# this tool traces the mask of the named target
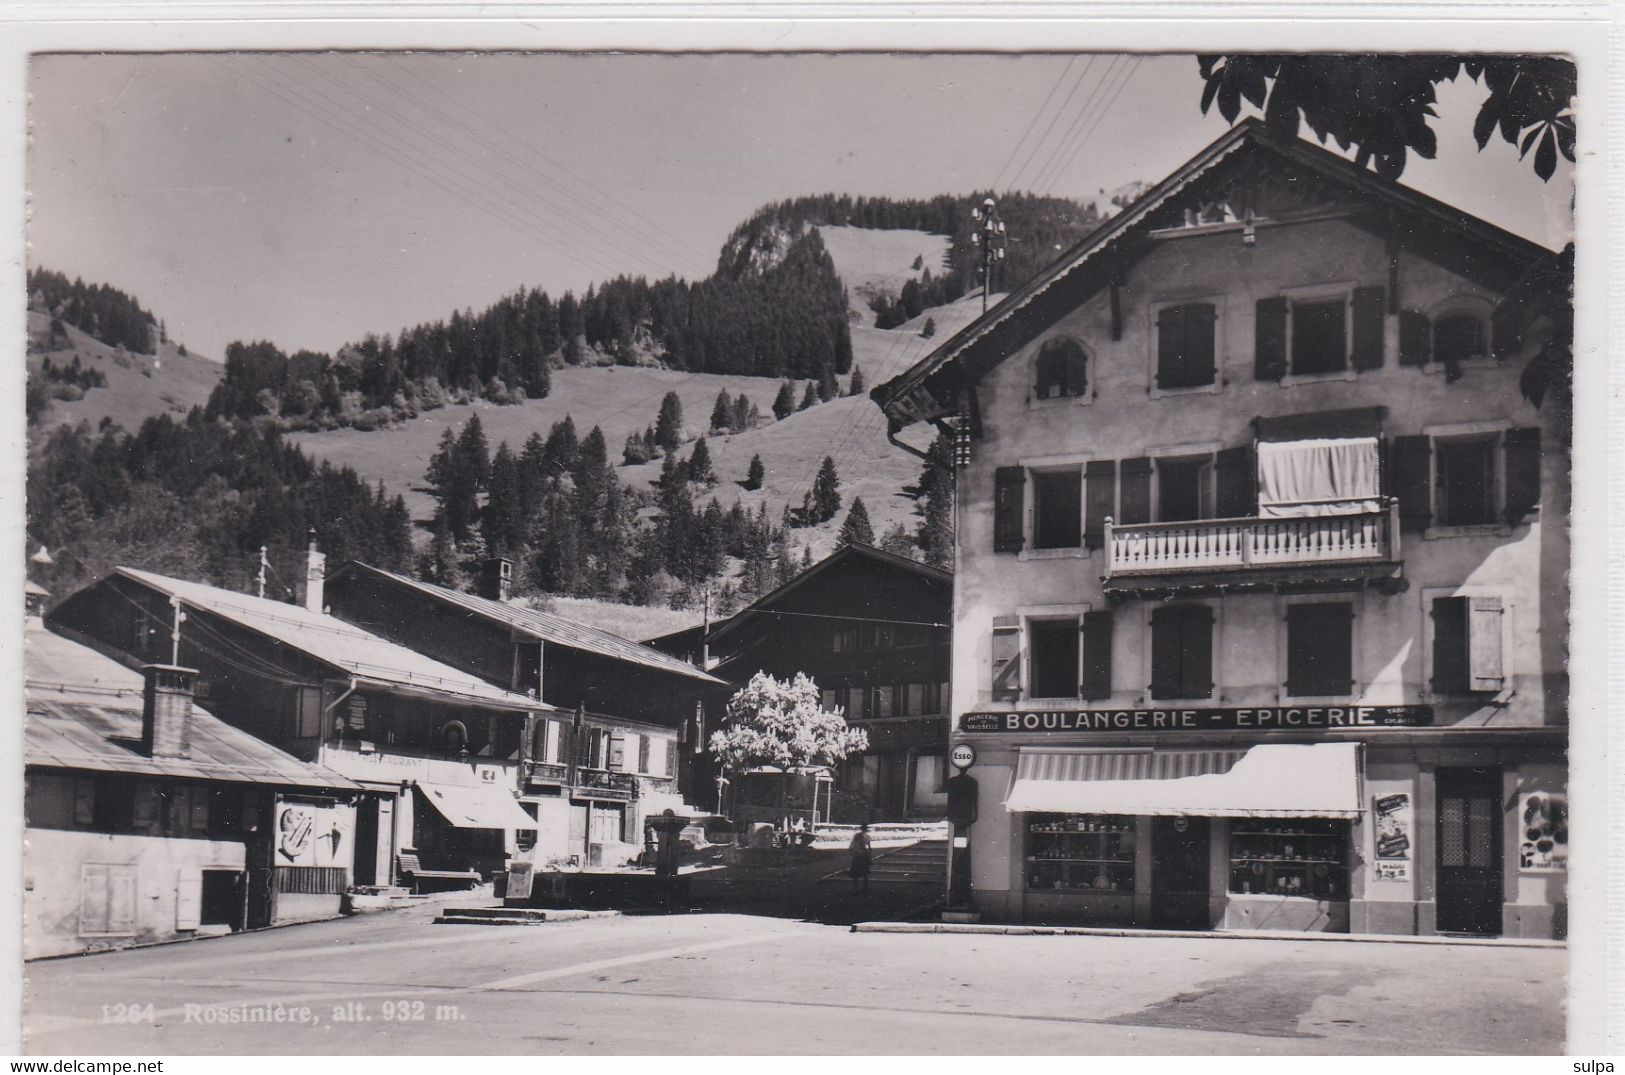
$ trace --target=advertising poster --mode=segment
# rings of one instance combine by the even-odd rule
[[[1396,793],[1374,797],[1373,814],[1375,821],[1375,879],[1382,881],[1407,880],[1411,854],[1412,811],[1409,793]]]
[[[1519,845],[1520,870],[1527,872],[1557,872],[1566,870],[1568,853],[1567,795],[1562,793],[1526,792],[1519,795],[1519,818],[1521,826]]]

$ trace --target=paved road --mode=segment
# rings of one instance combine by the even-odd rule
[[[1562,1049],[1565,954],[1562,950],[1222,939],[856,934],[841,927],[730,915],[613,918],[525,927],[432,925],[427,910],[416,909],[173,946],[30,964],[26,977],[26,1048],[35,1055],[236,1053],[1007,1054],[1557,1053]],[[307,1008],[311,1023],[222,1020],[274,1018],[279,1004],[285,1017]],[[117,1023],[118,1004],[137,1004],[138,1023]]]

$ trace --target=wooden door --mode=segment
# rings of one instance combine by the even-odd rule
[[[1152,821],[1152,919],[1154,925],[1184,928],[1207,928],[1212,924],[1209,920],[1209,820],[1202,817],[1157,817]]]
[[[570,803],[570,814],[569,841],[567,847],[568,855],[581,857],[577,861],[586,862],[588,835],[588,818],[589,806],[585,803]]]
[[[1436,928],[1438,932],[1495,935],[1501,933],[1503,894],[1501,772],[1491,768],[1442,768],[1436,771],[1437,819],[1437,855]]]
[[[379,814],[377,796],[367,795],[362,797],[355,809],[355,830],[353,876],[353,883],[358,886],[375,884],[378,856]]]

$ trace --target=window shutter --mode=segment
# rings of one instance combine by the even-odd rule
[[[1431,439],[1425,436],[1402,436],[1393,441],[1393,482],[1392,493],[1399,501],[1400,524],[1403,530],[1418,531],[1426,529],[1432,520],[1430,487]]]
[[[1022,549],[1024,541],[1024,499],[1026,475],[1023,467],[1001,467],[995,471],[994,548],[996,552],[1016,552]]]
[[[1112,692],[1112,653],[1114,617],[1111,611],[1090,611],[1083,615],[1081,628],[1083,636],[1083,663],[1080,696],[1087,700],[1099,700],[1109,698]]]
[[[1178,618],[1180,609],[1171,605],[1153,609],[1151,617],[1151,650],[1152,668],[1150,690],[1154,699],[1181,697],[1181,643]]]
[[[1379,286],[1355,288],[1353,295],[1352,363],[1355,370],[1379,369],[1384,363],[1384,328],[1386,313],[1386,288]]]
[[[991,690],[993,699],[997,701],[1017,700],[1020,696],[1020,629],[1013,617],[1000,617],[995,619],[993,630]]]
[[[1142,457],[1125,460],[1121,463],[1120,517],[1114,521],[1127,525],[1146,523],[1150,521],[1151,481],[1152,464],[1149,458]]]
[[[1256,471],[1252,445],[1221,449],[1215,456],[1216,505],[1215,513],[1218,518],[1238,518],[1251,517],[1256,514]]]
[[[562,742],[564,738],[564,726],[562,722],[550,721],[544,721],[547,728],[546,737],[546,761],[555,764],[563,763]]]
[[[1301,697],[1346,695],[1352,691],[1352,605],[1343,602],[1292,605],[1287,608],[1287,690],[1290,695]]]
[[[176,930],[197,930],[201,923],[202,878],[200,869],[196,866],[185,866],[178,871],[176,893]]]
[[[1288,304],[1284,297],[1274,296],[1258,300],[1255,307],[1255,379],[1262,381],[1279,381],[1287,371],[1286,333]]]
[[[86,934],[108,933],[108,920],[110,896],[109,877],[112,867],[104,864],[81,864],[81,877],[79,915],[79,932]]]
[[[1185,309],[1185,366],[1188,376],[1186,383],[1193,386],[1211,384],[1215,380],[1216,326],[1216,308],[1211,304],[1190,304]]]
[[[1111,460],[1089,461],[1085,471],[1085,518],[1084,543],[1086,548],[1093,549],[1102,547],[1104,540],[1104,522],[1107,517],[1113,516],[1115,508],[1116,478],[1117,463]]]
[[[677,777],[679,772],[678,745],[675,739],[667,739],[665,743],[665,768],[664,775],[673,778]]]
[[[1468,689],[1474,691],[1500,691],[1504,684],[1501,623],[1503,611],[1501,598],[1497,596],[1476,596],[1468,598]]]
[[[1502,303],[1493,310],[1491,316],[1491,352],[1496,359],[1502,359],[1516,354],[1521,350],[1523,343],[1523,310],[1514,303]]]
[[[627,750],[627,735],[617,732],[610,732],[609,739],[608,762],[606,768],[620,772],[626,772]]]
[[[1430,360],[1431,328],[1428,316],[1420,311],[1406,310],[1399,314],[1399,363],[1403,366],[1423,366]]]
[[[1213,688],[1212,663],[1212,635],[1213,613],[1211,608],[1201,605],[1184,607],[1181,633],[1183,693],[1178,697],[1189,698],[1204,698],[1211,695]]]
[[[649,736],[640,735],[636,737],[638,742],[637,763],[637,773],[648,773],[650,769],[651,741]]]
[[[1538,507],[1540,496],[1540,428],[1529,427],[1508,430],[1504,438],[1506,499],[1505,516],[1508,525],[1516,525]]]
[[[108,885],[107,926],[108,932],[129,934],[136,932],[137,920],[137,868],[133,865],[113,865],[108,868]],[[197,872],[197,897],[201,900],[201,873]]]

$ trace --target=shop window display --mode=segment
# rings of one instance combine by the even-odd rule
[[[1028,820],[1026,866],[1028,888],[1033,891],[1102,892],[1133,892],[1135,887],[1135,854],[1136,838],[1134,818],[1114,815],[1079,815],[1035,814]]]
[[[1347,822],[1321,819],[1237,819],[1231,823],[1231,849],[1230,892],[1234,895],[1278,895],[1330,900],[1348,899],[1348,861],[1349,831]]]

